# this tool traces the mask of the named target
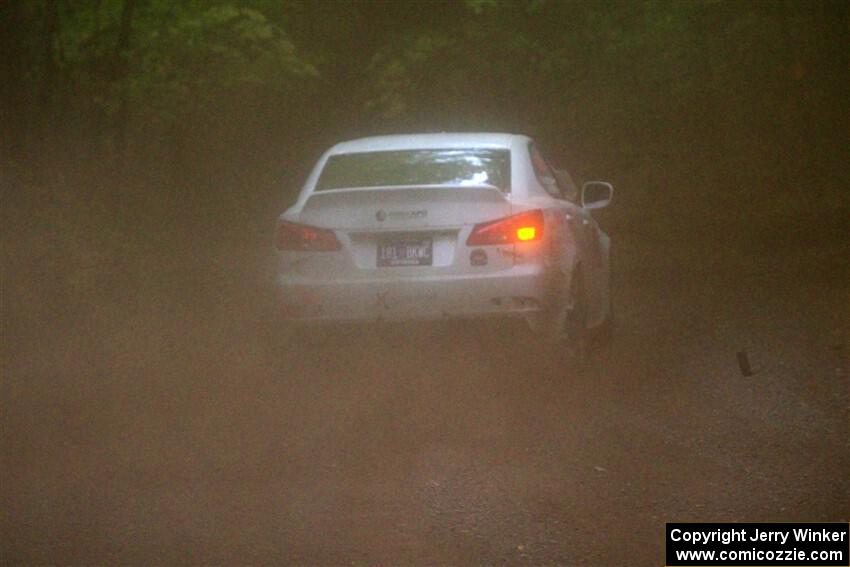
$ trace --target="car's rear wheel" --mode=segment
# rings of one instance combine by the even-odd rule
[[[569,285],[561,299],[554,308],[550,331],[550,345],[553,350],[553,361],[560,366],[573,370],[581,370],[587,361],[589,350],[589,338],[586,326],[586,304],[583,280],[579,271],[575,271]]]
[[[605,347],[609,346],[613,339],[615,323],[615,318],[612,300],[609,294],[608,311],[606,318],[603,323],[598,326],[591,329],[590,330],[591,339],[594,347]]]
[[[558,324],[558,334],[557,338],[560,349],[563,354],[562,360],[574,368],[580,368],[587,360],[589,348],[587,329],[587,314],[583,282],[580,272],[576,272],[573,277],[563,305],[561,307]]]

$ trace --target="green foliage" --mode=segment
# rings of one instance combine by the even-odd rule
[[[295,47],[280,27],[272,23],[261,13],[250,8],[237,7],[230,4],[208,5],[206,9],[197,10],[187,3],[164,3],[147,15],[151,25],[144,27],[137,40],[136,58],[139,64],[139,78],[147,83],[139,86],[153,90],[163,88],[168,94],[197,93],[205,89],[226,89],[260,85],[276,90],[285,90],[294,77],[316,75],[316,69],[297,55]]]
[[[704,0],[691,2],[614,0],[507,0],[334,2],[255,0],[20,0],[6,3],[14,21],[7,45],[18,52],[17,80],[7,82],[10,99],[25,106],[8,137],[36,147],[50,138],[96,141],[90,155],[101,156],[113,145],[120,155],[127,138],[133,160],[195,164],[203,154],[242,160],[238,153],[262,153],[275,147],[295,161],[338,138],[381,131],[490,129],[527,131],[568,163],[587,164],[587,172],[613,170],[627,177],[657,170],[659,160],[675,163],[682,177],[698,172],[707,187],[731,173],[780,162],[781,175],[801,175],[800,161],[786,158],[804,149],[806,140],[847,123],[837,108],[846,97],[846,36],[847,4],[840,1],[737,3]],[[813,159],[830,161],[836,150],[823,146]],[[122,36],[122,19],[127,14],[129,25]]]
[[[45,40],[52,45],[51,57],[57,69],[57,111],[77,119],[70,127],[95,129],[94,135],[110,140],[117,128],[125,130],[141,122],[146,135],[150,135],[152,128],[165,136],[189,112],[197,113],[210,112],[222,96],[264,95],[288,98],[318,76],[315,66],[301,55],[283,28],[259,9],[274,5],[267,2],[247,2],[190,0],[178,2],[166,0],[94,0],[71,2],[55,2],[59,21],[54,38],[38,37],[49,6],[24,2],[18,15],[34,33],[27,35],[29,44],[25,47],[33,61],[24,80],[30,90],[37,92],[45,74],[50,72],[40,54]],[[121,20],[127,6],[132,3],[127,49],[120,47]],[[121,115],[122,108],[130,108],[130,118]],[[29,113],[36,114],[40,109],[32,108]]]

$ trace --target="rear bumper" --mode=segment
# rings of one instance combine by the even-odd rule
[[[315,323],[349,321],[403,321],[498,317],[528,317],[542,310],[546,293],[547,274],[542,267],[535,265],[522,265],[507,270],[477,275],[448,275],[425,277],[373,280],[369,279],[318,281],[280,277],[277,282],[280,311],[285,318],[299,323]]]

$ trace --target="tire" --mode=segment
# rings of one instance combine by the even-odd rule
[[[592,343],[594,347],[606,347],[610,345],[613,339],[615,328],[615,317],[612,300],[609,291],[608,312],[606,319],[598,326],[590,330]]]
[[[586,325],[586,302],[583,281],[580,271],[576,271],[573,276],[566,297],[556,308],[552,331],[553,335],[554,361],[560,365],[574,371],[584,369],[588,359],[590,346],[589,335]]]

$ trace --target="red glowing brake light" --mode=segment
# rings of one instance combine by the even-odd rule
[[[541,210],[534,210],[521,213],[493,221],[476,225],[467,240],[467,246],[473,246],[507,244],[523,241],[541,240],[543,233],[543,214]]]
[[[341,249],[341,245],[333,231],[325,229],[283,221],[279,221],[277,232],[276,245],[279,250],[298,251],[335,251]]]

